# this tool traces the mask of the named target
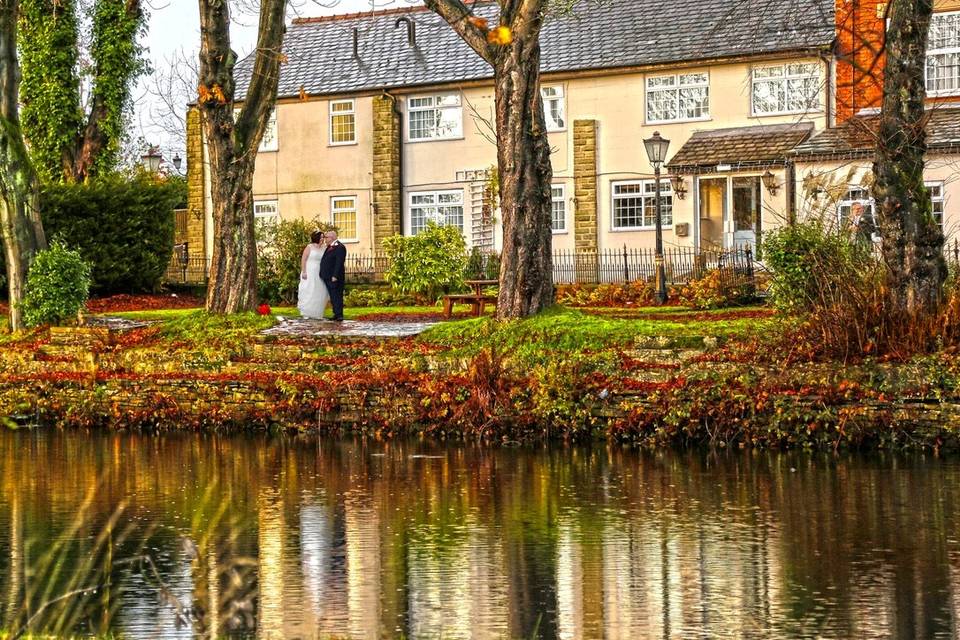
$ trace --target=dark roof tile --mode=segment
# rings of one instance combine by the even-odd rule
[[[825,129],[794,149],[792,155],[801,160],[834,157],[861,157],[871,155],[875,148],[876,133],[879,125],[879,114],[867,114],[853,117],[836,127]],[[955,150],[960,148],[960,107],[936,105],[929,110],[926,127],[928,150]]]
[[[718,165],[760,165],[784,162],[790,150],[808,138],[813,130],[813,123],[803,122],[777,125],[765,125],[695,132],[671,159],[667,166],[673,169],[682,169],[693,170],[712,168]]]
[[[829,47],[834,37],[834,0],[674,0],[668,3],[634,0],[579,0],[571,14],[547,21],[541,35],[543,73],[685,62]],[[309,95],[323,95],[486,79],[492,76],[491,70],[436,13],[417,9],[294,21],[288,30],[283,48],[288,60],[282,66],[278,92],[281,97],[297,96],[302,86]],[[238,101],[244,97],[254,63],[252,54],[238,63],[236,70]],[[394,26],[401,12],[416,22],[416,47],[408,46],[405,25]],[[477,4],[476,14],[491,18],[496,17],[496,3]],[[353,57],[353,29],[359,32],[359,58]]]

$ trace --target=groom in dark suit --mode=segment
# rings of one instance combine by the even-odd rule
[[[332,321],[343,321],[343,304],[345,269],[345,262],[347,254],[346,247],[338,240],[336,231],[330,230],[325,233],[328,245],[321,259],[320,268],[320,277],[327,287],[333,309]]]

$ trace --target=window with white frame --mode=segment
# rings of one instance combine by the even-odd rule
[[[356,143],[355,111],[355,100],[345,100],[331,101],[329,117],[330,145],[343,145]]]
[[[338,196],[331,198],[331,222],[338,230],[338,236],[345,241],[352,241],[358,239],[357,232],[357,217],[356,196]]]
[[[276,222],[279,218],[278,200],[262,200],[254,202],[254,211],[255,219],[267,222]]]
[[[566,218],[566,209],[565,184],[556,184],[551,186],[551,228],[554,233],[564,233],[567,231]]]
[[[424,96],[416,96],[408,98],[408,140],[415,141],[453,139],[461,138],[463,134],[461,99],[458,93]]]
[[[936,223],[942,232],[944,231],[944,206],[945,202],[944,193],[944,182],[927,182],[926,185],[929,191],[931,202],[931,212]]]
[[[463,190],[452,190],[450,191],[422,192],[410,193],[410,223],[411,234],[415,235],[424,229],[430,221],[440,225],[453,226],[463,231],[464,216],[463,211]]]
[[[933,14],[930,22],[926,55],[926,88],[928,93],[944,95],[960,93],[960,11]]]
[[[273,109],[268,118],[266,127],[260,144],[258,148],[258,152],[271,152],[279,150],[278,149],[277,109]],[[235,123],[242,109],[241,108],[234,108],[233,116]]]
[[[765,115],[791,113],[799,113],[821,109],[820,92],[822,83],[820,62],[810,63],[791,63],[779,65],[754,66],[752,72],[752,107],[754,115]]]
[[[838,217],[838,229],[858,235],[866,239],[873,239],[877,232],[875,213],[875,204],[867,187],[857,185],[849,187],[845,195],[838,203],[837,209]]]
[[[541,93],[543,101],[546,126],[548,131],[560,131],[565,129],[565,106],[564,91],[563,87],[559,85],[553,86],[545,86],[541,87]]]
[[[690,120],[701,120],[709,118],[709,76],[706,72],[647,77],[646,82],[646,120],[650,123]]]
[[[613,214],[612,225],[613,230],[626,230],[651,229],[655,227],[656,215],[656,190],[655,181],[625,181],[612,183],[612,210]],[[662,180],[660,184],[660,192],[662,223],[663,227],[672,226],[672,199],[671,186],[669,180]]]

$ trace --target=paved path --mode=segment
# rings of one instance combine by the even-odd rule
[[[299,318],[284,318],[276,326],[262,331],[260,335],[278,338],[307,338],[327,336],[394,338],[413,336],[421,333],[437,323],[433,322],[401,322],[346,320],[341,322],[314,320]]]

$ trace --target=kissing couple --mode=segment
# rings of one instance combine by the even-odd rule
[[[328,302],[332,305],[333,311],[332,321],[343,321],[343,305],[345,270],[344,266],[347,254],[346,248],[337,238],[337,232],[333,230],[323,232],[316,230],[311,235],[311,242],[304,248],[301,259],[301,269],[298,293],[298,309],[302,317],[310,319],[323,319]]]

